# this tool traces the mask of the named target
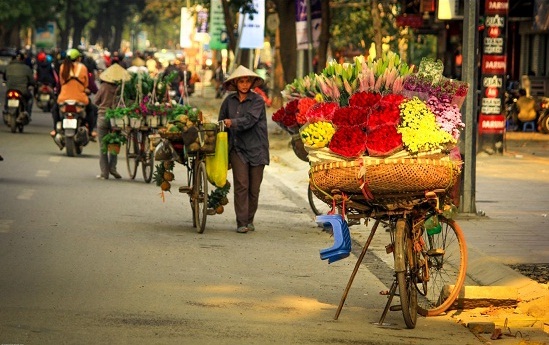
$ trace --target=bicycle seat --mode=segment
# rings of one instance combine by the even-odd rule
[[[328,259],[328,263],[331,263],[340,260],[349,256],[351,251],[351,238],[348,225],[341,215],[320,215],[316,217],[316,222],[323,225],[329,223],[332,227],[334,239],[334,244],[332,247],[320,250],[320,256],[322,260]]]

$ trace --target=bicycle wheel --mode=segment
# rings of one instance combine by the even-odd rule
[[[411,238],[411,233],[409,224],[406,218],[399,218],[396,223],[394,253],[395,269],[398,286],[402,312],[407,328],[411,329],[415,328],[417,317],[417,311],[418,305],[417,296],[415,268],[417,263],[413,248],[413,242]]]
[[[423,238],[426,246],[424,256],[427,265],[422,265],[420,276],[424,282],[418,283],[419,299],[418,314],[425,316],[436,316],[446,311],[455,301],[464,283],[466,277],[467,251],[465,239],[462,230],[455,221],[439,215],[439,223],[441,227],[441,231],[436,234],[430,235],[423,229]],[[455,287],[450,291],[451,285]]]
[[[146,183],[150,183],[152,179],[154,164],[154,152],[150,148],[150,141],[147,132],[140,132],[141,140],[141,144],[142,170],[143,178]]]
[[[208,183],[206,173],[205,164],[203,161],[199,161],[198,164],[195,164],[194,181],[192,196],[193,200],[193,216],[194,220],[193,223],[195,224],[198,233],[203,233],[205,229],[207,214],[208,190]]]
[[[323,215],[328,214],[329,210],[330,212],[332,208],[318,198],[314,194],[310,186],[307,187],[308,191],[307,191],[309,206],[310,204],[311,209],[315,215]]]
[[[140,152],[139,154],[140,147],[138,141],[137,134],[133,129],[127,134],[126,153],[126,163],[128,172],[130,179],[134,179],[136,175],[138,164],[139,166],[139,160]]]

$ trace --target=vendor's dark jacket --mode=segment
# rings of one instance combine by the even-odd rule
[[[265,165],[269,165],[269,147],[267,123],[265,103],[261,96],[253,92],[249,92],[246,99],[242,102],[239,101],[238,93],[235,92],[228,95],[224,100],[221,106],[219,116],[219,121],[226,119],[231,119],[232,123],[230,128],[228,128],[229,151],[234,149],[244,161],[252,166]]]

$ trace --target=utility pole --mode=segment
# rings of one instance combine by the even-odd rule
[[[476,177],[477,116],[476,117],[478,98],[478,57],[477,52],[478,36],[479,1],[465,1],[463,31],[463,80],[469,83],[469,88],[465,103],[465,119],[464,117],[465,128],[461,138],[464,147],[462,151],[464,163],[462,172],[463,180],[461,195],[460,212],[476,214],[476,203],[475,199]]]

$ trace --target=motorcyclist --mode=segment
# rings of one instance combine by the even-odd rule
[[[60,120],[59,105],[68,100],[73,100],[86,105],[86,117],[84,121],[88,124],[88,127],[91,132],[93,137],[97,137],[97,132],[95,131],[96,121],[93,107],[88,96],[90,92],[88,88],[88,72],[86,66],[80,62],[81,56],[80,52],[76,49],[69,49],[66,53],[65,59],[60,67],[59,82],[60,80],[60,89],[57,101],[52,110],[52,114],[54,126],[54,130],[49,134],[54,137],[56,133],[56,125]]]
[[[33,100],[33,97],[29,87],[35,87],[35,82],[32,69],[24,62],[25,56],[23,53],[19,52],[5,68],[3,72],[3,76],[6,81],[6,90],[14,89],[20,91],[26,101],[25,107],[29,117],[29,121],[31,120]],[[7,111],[7,101],[4,109]]]
[[[37,55],[36,76],[36,80],[38,84],[47,85],[55,89],[57,82],[57,80],[55,72],[51,62],[48,62],[47,56],[45,52],[41,52]]]

